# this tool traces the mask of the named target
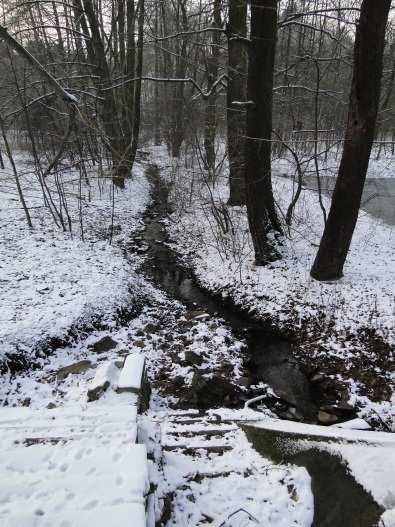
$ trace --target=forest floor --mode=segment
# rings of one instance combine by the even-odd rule
[[[259,413],[242,407],[251,394],[246,384],[246,343],[222,318],[206,314],[201,308],[184,305],[147,278],[144,267],[149,257],[143,234],[144,214],[151,201],[150,186],[145,175],[148,160],[137,164],[125,192],[116,195],[114,211],[108,185],[85,188],[84,206],[91,212],[83,216],[84,242],[80,240],[79,210],[70,204],[75,234],[62,233],[51,224],[52,220],[41,207],[41,198],[33,192],[26,197],[34,208],[32,233],[25,227],[23,215],[11,190],[1,196],[2,276],[1,311],[2,363],[5,367],[0,384],[0,401],[4,407],[37,411],[47,416],[81,412],[87,408],[86,392],[98,366],[105,360],[116,360],[127,351],[145,353],[152,390],[151,405],[143,421],[149,435],[154,435],[153,423],[160,423],[168,442],[160,470],[151,477],[157,486],[167,524],[196,526],[208,523],[226,526],[256,525],[256,517],[264,524],[282,527],[311,525],[314,507],[309,475],[305,469],[292,465],[276,465],[257,454],[239,427],[227,427],[219,445],[215,437],[207,448],[223,448],[224,452],[206,453],[174,450],[174,443],[186,433],[174,420],[196,412],[199,420],[229,421],[259,419],[276,416],[264,406]],[[290,256],[278,282],[253,268],[249,255],[244,264],[232,269],[233,260],[219,257],[215,237],[201,240],[201,233],[193,230],[192,219],[211,229],[201,205],[184,209],[181,217],[170,216],[165,222],[180,255],[191,266],[201,284],[238,305],[264,321],[267,313],[282,334],[293,336],[298,355],[310,353],[314,360],[329,353],[327,370],[324,360],[318,361],[320,375],[331,377],[339,366],[339,376],[349,389],[350,403],[359,403],[361,417],[377,412],[382,422],[389,422],[392,410],[389,396],[390,378],[385,370],[390,364],[388,347],[390,326],[387,268],[383,279],[369,280],[368,294],[356,278],[346,287],[349,308],[345,318],[337,317],[330,323],[324,316],[325,332],[317,348],[310,329],[304,327],[303,312],[314,319],[328,300],[327,289],[307,295],[306,288],[296,297],[297,331],[293,331],[296,317],[283,288],[290,287],[290,294],[298,291],[298,283],[293,283],[302,272],[304,250],[285,245]],[[37,473],[38,488],[25,494],[6,485],[2,491],[9,497],[0,507],[0,518],[8,519],[21,508],[32,513],[25,526],[40,525],[36,510],[48,512],[46,520],[61,523],[59,515],[67,496],[51,504],[43,470]],[[357,336],[359,315],[362,327],[371,319],[383,352],[375,347],[368,353]],[[161,150],[153,148],[149,161],[160,165],[167,181],[176,174],[180,178],[188,172],[170,162]],[[387,389],[380,388],[378,399],[367,381],[350,375],[350,364],[359,372],[361,361]],[[386,251],[379,259],[384,270],[384,257],[390,257],[390,240],[385,233],[376,232],[377,250]],[[334,322],[340,335],[347,335],[346,326],[350,324],[351,343],[345,350],[329,329]],[[23,461],[9,464],[0,467],[23,479]],[[366,299],[376,298],[376,318],[365,317]],[[88,361],[83,368],[63,377],[58,372],[80,361]],[[87,405],[109,404],[110,413],[114,403],[113,393],[106,393],[103,398]],[[366,268],[371,274],[375,254],[368,255]],[[12,367],[15,357],[20,358],[14,372],[6,371],[8,363]],[[104,336],[111,345],[104,348],[97,345]],[[340,288],[336,288],[332,304],[337,305]],[[108,245],[109,228],[113,224],[112,244]],[[31,176],[28,168],[23,182],[27,185]],[[385,508],[395,507],[387,495]],[[64,477],[62,463],[54,468]],[[298,266],[287,276],[287,266]],[[91,503],[80,502],[78,507],[91,507]],[[237,221],[241,222],[241,211],[236,211]],[[275,287],[279,295],[276,310]],[[365,244],[371,239],[365,231]],[[386,526],[392,518],[386,513]],[[21,170],[26,160],[19,159]],[[238,284],[240,297],[235,293]]]
[[[133,179],[128,180],[124,192],[117,191],[112,208],[112,184],[110,179],[91,178],[89,183],[82,181],[81,198],[78,199],[78,176],[75,171],[65,168],[61,175],[68,202],[68,213],[73,228],[70,233],[66,211],[62,211],[67,232],[56,226],[48,208],[44,207],[39,183],[27,155],[20,153],[16,158],[20,179],[33,224],[32,231],[28,228],[11,175],[11,168],[8,163],[0,175],[4,180],[0,194],[0,280],[1,284],[0,305],[1,318],[0,329],[0,371],[23,369],[35,357],[43,356],[53,348],[95,327],[112,327],[128,311],[136,310],[142,301],[143,288],[138,286],[142,279],[135,272],[136,256],[126,248],[130,233],[143,228],[142,215],[150,199],[149,187],[140,164],[136,164]],[[49,186],[58,204],[55,182],[48,182]]]
[[[226,169],[219,170],[214,188],[205,182],[198,184],[196,174],[199,170],[191,163],[178,164],[166,158],[165,151],[159,150],[156,154],[165,171],[170,197],[177,206],[167,219],[167,228],[172,246],[186,266],[190,268],[199,284],[225,300],[229,300],[241,310],[286,335],[293,341],[293,351],[311,376],[337,387],[331,395],[338,400],[345,397],[349,403],[361,409],[361,417],[380,415],[389,427],[393,426],[395,401],[393,396],[394,378],[393,348],[395,341],[393,271],[395,264],[395,243],[394,228],[361,211],[342,280],[332,283],[319,283],[308,276],[323,228],[323,215],[316,192],[304,188],[294,211],[293,223],[280,242],[281,259],[265,267],[255,267],[244,208],[239,207],[226,208],[228,193],[226,181]],[[291,201],[295,188],[293,180],[275,176],[273,182],[276,202],[283,215]],[[329,199],[323,195],[323,205],[328,212],[330,204]],[[274,162],[274,173],[280,169]]]

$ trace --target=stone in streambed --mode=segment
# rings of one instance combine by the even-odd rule
[[[81,374],[85,372],[92,367],[91,361],[87,360],[82,360],[59,369],[52,377],[51,375],[51,380],[56,378],[59,381],[64,380],[68,375],[73,374]]]
[[[194,352],[190,350],[186,350],[185,353],[185,362],[189,365],[195,365],[200,366],[203,362],[203,357]]]
[[[226,379],[218,376],[208,379],[202,376],[199,372],[195,372],[193,376],[192,382],[185,400],[189,404],[193,407],[201,409],[205,409],[219,407],[224,405],[231,405],[238,403],[240,390],[232,384]]]
[[[318,420],[320,424],[326,425],[330,425],[336,423],[338,420],[337,416],[322,410],[319,410],[318,415]]]
[[[115,348],[118,344],[118,342],[108,335],[107,335],[102,338],[90,346],[89,345],[89,349],[95,353],[103,353],[111,350]]]

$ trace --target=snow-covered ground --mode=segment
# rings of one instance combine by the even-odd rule
[[[107,178],[98,178],[96,170],[92,169],[89,182],[83,179],[79,190],[79,177],[75,170],[64,170],[61,175],[73,232],[64,232],[55,225],[48,208],[44,207],[40,187],[33,168],[26,155],[19,153],[15,158],[21,184],[32,219],[33,229],[28,228],[17,194],[9,162],[4,170],[0,170],[0,314],[0,362],[6,367],[7,358],[15,354],[26,356],[34,350],[39,351],[52,339],[64,339],[71,329],[75,331],[97,324],[112,325],[123,308],[133,310],[141,291],[141,281],[134,272],[133,256],[126,258],[120,243],[124,246],[131,233],[142,228],[142,215],[149,201],[149,185],[145,178],[142,164],[136,164],[133,173],[133,178],[127,181],[125,191],[116,192],[113,201],[111,181]],[[50,176],[47,183],[57,201],[56,187]],[[108,241],[112,224],[113,228],[112,245]],[[67,213],[63,210],[64,221],[68,228]]]
[[[381,404],[388,419],[391,414],[390,406],[393,360],[391,346],[395,343],[394,306],[395,231],[392,227],[374,219],[368,214],[361,210],[342,279],[334,283],[321,283],[311,279],[309,273],[323,229],[323,215],[315,192],[303,190],[294,212],[293,222],[282,241],[282,259],[265,267],[255,267],[244,207],[226,207],[228,195],[225,171],[220,172],[214,189],[201,180],[199,168],[190,164],[178,164],[167,157],[163,149],[158,149],[154,154],[167,180],[172,186],[171,198],[177,203],[176,212],[168,219],[167,228],[174,246],[187,264],[193,267],[196,277],[203,286],[225,297],[230,296],[237,305],[288,333],[300,336],[298,346],[308,356],[317,359],[316,363],[327,364],[327,374],[339,376],[347,383],[356,403],[360,387],[367,388],[361,377],[375,376],[374,389],[369,392],[370,399],[388,401]],[[274,189],[276,202],[284,216],[295,190],[291,180],[274,176]],[[329,210],[330,200],[323,196],[324,207]],[[369,406],[369,399],[360,399],[361,406]],[[362,375],[355,375],[356,370],[363,371]]]
[[[285,433],[294,438],[285,440],[283,448],[287,448],[293,451],[316,449],[327,451],[336,456],[340,456],[346,464],[349,471],[357,481],[372,495],[375,500],[385,511],[382,519],[386,527],[392,527],[395,510],[395,481],[393,475],[395,471],[395,435],[386,433],[367,431],[349,428],[329,427],[325,428],[312,425],[267,419],[261,422],[254,423],[254,427]],[[304,438],[310,436],[309,440]]]
[[[311,279],[309,273],[323,227],[323,219],[315,193],[305,191],[295,209],[295,219],[288,236],[283,240],[282,259],[266,267],[256,267],[253,262],[253,252],[247,229],[245,211],[239,208],[228,210],[235,233],[220,233],[214,219],[210,214],[211,204],[207,195],[207,208],[198,202],[179,217],[168,222],[169,232],[189,249],[189,253],[195,260],[194,267],[201,282],[214,290],[228,288],[237,302],[261,315],[276,315],[281,323],[293,315],[293,323],[300,323],[301,318],[317,314],[325,309],[328,321],[334,321],[339,332],[349,330],[354,332],[363,327],[374,327],[380,335],[393,341],[395,336],[393,325],[394,307],[393,272],[395,264],[395,242],[394,229],[378,223],[361,212],[344,272],[344,278],[333,284],[320,283]],[[289,181],[275,178],[274,183],[276,199],[283,211],[292,198],[292,185]],[[217,187],[217,204],[226,202],[226,188]],[[323,199],[327,209],[330,200]],[[289,313],[291,304],[295,312]]]
[[[94,329],[88,337],[82,335],[47,356],[36,358],[41,368],[1,377],[0,390],[1,453],[0,520],[6,527],[60,525],[121,525],[135,513],[135,522],[144,521],[142,497],[148,490],[147,468],[139,465],[146,453],[131,446],[136,439],[135,413],[130,406],[130,394],[116,394],[111,388],[97,401],[87,403],[87,389],[102,378],[105,361],[118,361],[130,351],[145,355],[153,391],[150,408],[141,422],[149,449],[158,426],[162,433],[162,459],[150,476],[157,488],[158,514],[166,510],[166,500],[172,500],[166,525],[197,527],[205,522],[224,527],[240,527],[265,523],[279,527],[309,527],[313,519],[313,497],[307,470],[290,465],[275,465],[255,452],[242,430],[233,424],[235,420],[255,419],[256,411],[218,408],[211,410],[194,425],[180,424],[174,406],[182,403],[188,415],[193,382],[198,374],[208,382],[223,379],[243,394],[244,344],[235,338],[222,320],[189,310],[168,297],[138,274],[143,255],[124,253],[131,233],[142,228],[141,216],[149,200],[149,187],[139,164],[125,191],[116,195],[114,215],[109,185],[82,187],[89,215],[83,213],[84,243],[80,238],[80,214],[71,197],[69,207],[73,220],[73,236],[55,229],[47,210],[32,208],[33,232],[24,225],[23,212],[10,189],[1,195],[2,262],[5,284],[1,299],[5,306],[2,351],[29,350],[48,337],[64,337],[71,327],[92,323],[92,317],[104,319],[106,329]],[[319,320],[329,329],[320,343],[324,351],[344,360],[351,355],[354,342],[344,347],[344,336],[372,323],[382,339],[392,339],[389,261],[393,240],[390,228],[378,226],[365,214],[356,247],[365,250],[365,267],[358,264],[358,255],[352,260],[343,286],[319,286],[308,279],[308,267],[322,223],[314,195],[305,191],[296,213],[292,234],[283,247],[285,258],[271,268],[257,269],[253,266],[251,249],[242,208],[230,212],[236,235],[217,236],[219,230],[208,211],[212,205],[204,188],[195,186],[191,204],[185,199],[192,172],[174,167],[162,150],[152,148],[153,161],[163,165],[168,182],[176,177],[184,182],[176,187],[183,215],[170,218],[168,227],[204,285],[232,296],[240,305],[263,317],[270,316],[282,327],[302,326],[304,319],[314,319],[330,304],[330,316]],[[134,319],[117,326],[116,312],[137,302],[141,295],[150,301]],[[290,182],[280,178],[276,182],[277,193],[284,203],[291,196]],[[221,428],[219,437],[205,438],[200,427]],[[219,184],[215,190],[215,202],[226,199],[224,184]],[[41,198],[25,191],[30,207],[42,205]],[[205,446],[227,446],[225,452],[204,454]],[[111,337],[110,347],[101,350],[95,345],[103,337]],[[390,401],[374,407],[383,415],[391,411]],[[29,166],[21,179],[27,190],[32,178]],[[390,509],[393,501],[378,493],[376,499]],[[106,240],[111,222],[115,225],[112,246]],[[40,436],[53,436],[55,444],[40,443]],[[371,299],[374,315],[365,315],[367,299]],[[343,455],[352,464],[357,454],[344,451]],[[195,455],[182,448],[186,441],[195,448]],[[66,376],[63,369],[78,362],[76,368]],[[357,384],[352,384],[354,398],[360,398]],[[389,510],[383,518],[388,523],[393,512]],[[334,320],[336,335],[329,331]],[[258,418],[272,415],[269,409]],[[357,477],[359,465],[352,466]]]
[[[28,525],[70,525],[87,526],[92,524],[122,526],[123,514],[141,514],[141,507],[130,507],[141,502],[138,497],[147,492],[145,472],[127,445],[135,439],[134,413],[129,404],[130,394],[117,394],[109,389],[98,401],[87,403],[87,391],[103,361],[119,360],[126,352],[138,352],[146,355],[149,376],[153,389],[151,407],[140,424],[147,432],[147,448],[158,424],[169,434],[170,418],[178,413],[170,407],[177,399],[166,394],[166,382],[181,375],[188,386],[194,368],[179,365],[184,361],[184,352],[179,349],[180,343],[206,359],[197,369],[210,378],[214,369],[221,367],[227,347],[230,351],[227,358],[236,371],[228,376],[237,380],[240,370],[237,341],[233,343],[228,329],[218,320],[188,320],[186,309],[157,291],[152,293],[153,305],[121,328],[113,328],[111,332],[94,332],[87,338],[57,351],[42,361],[41,369],[2,379],[0,396],[9,406],[0,409],[1,450],[9,457],[0,467],[3,484],[0,490],[0,518],[6,527],[16,527],[21,519]],[[157,486],[157,515],[161,515],[164,498],[172,496],[172,506],[167,525],[198,527],[205,518],[212,518],[213,524],[237,527],[256,524],[255,518],[265,518],[272,526],[285,527],[292,525],[310,527],[313,514],[313,498],[310,487],[310,479],[305,469],[292,466],[276,466],[256,453],[238,426],[228,426],[227,445],[232,447],[232,452],[193,456],[176,451],[164,452],[150,480]],[[212,415],[222,415],[224,419],[254,419],[254,412],[216,409]],[[52,446],[39,444],[27,447],[21,440],[49,436],[63,437],[65,441]],[[71,373],[65,378],[55,373],[81,359],[91,363],[78,373]],[[114,348],[104,352],[94,351],[94,344],[105,335],[112,337]],[[35,483],[33,490],[29,487],[32,477]],[[198,436],[203,446],[204,437]]]

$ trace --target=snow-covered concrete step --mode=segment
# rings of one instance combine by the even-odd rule
[[[235,430],[234,427],[230,429],[205,429],[190,431],[181,431],[177,430],[167,431],[167,435],[180,436],[185,437],[185,438],[198,436],[211,437],[224,435]]]
[[[145,356],[140,353],[132,353],[126,357],[121,373],[118,380],[117,391],[119,393],[127,392],[136,394],[139,398],[139,402],[138,406],[140,411],[146,410],[149,406],[150,390],[147,377],[145,365]]]
[[[165,433],[169,436],[178,436],[189,437],[202,436],[206,437],[219,436],[224,436],[231,433],[236,431],[238,427],[230,426],[212,426],[195,425],[191,426],[173,426],[165,428]]]
[[[52,438],[64,441],[92,438],[105,442],[113,441],[126,443],[134,443],[137,435],[137,408],[133,401],[137,402],[137,396],[129,396],[123,401],[120,396],[116,396],[118,404],[106,405],[95,404],[75,405],[71,407],[61,407],[49,410],[45,409],[37,410],[23,407],[11,408],[0,408],[0,451],[4,448],[6,444],[18,442],[23,444],[25,440],[47,439],[49,443]]]
[[[118,381],[117,392],[126,392],[139,393],[142,387],[145,368],[145,355],[138,353],[134,353],[127,356]]]
[[[117,386],[118,379],[120,374],[119,368],[116,366],[115,361],[107,361],[99,365],[97,369],[93,380],[89,384],[87,394],[88,401],[93,401],[99,399],[100,397],[110,386],[114,388]]]
[[[179,443],[171,444],[167,444],[163,445],[163,451],[180,451],[185,454],[189,455],[193,455],[203,451],[206,453],[216,453],[221,454],[227,451],[233,450],[233,446],[220,443],[213,443],[201,442],[203,443],[195,442],[197,443],[185,444]]]
[[[116,444],[101,445],[91,438],[60,445],[36,445],[28,448],[18,445],[10,445],[3,451],[0,460],[0,525],[10,527],[24,527],[36,525],[68,525],[82,527],[100,526],[124,527],[128,525],[135,527],[146,527],[145,503],[149,488],[149,480],[146,450],[144,445],[129,444],[121,448]]]

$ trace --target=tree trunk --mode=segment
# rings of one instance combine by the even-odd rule
[[[161,109],[159,91],[159,87],[158,83],[154,83],[154,144],[158,146],[161,144],[161,114],[160,116]],[[157,79],[160,75],[160,67],[159,46],[156,40],[154,50],[154,74]],[[159,8],[157,4],[155,4],[154,25],[155,36],[157,37],[159,33]]]
[[[174,88],[174,93],[170,121],[170,147],[172,157],[179,158],[181,153],[181,149],[185,136],[185,112],[184,83],[180,82]],[[175,78],[185,78],[187,69],[187,59],[188,37],[184,35],[181,39],[177,39],[176,52]],[[186,0],[180,0],[177,6],[176,15],[176,31],[188,31],[188,19],[186,5]]]
[[[138,79],[135,84],[134,99],[134,109],[132,135],[131,156],[131,165],[130,169],[132,169],[137,150],[140,130],[141,114],[141,91],[142,81],[141,81],[143,66],[143,52],[144,44],[143,40],[144,34],[144,26],[145,4],[144,0],[140,0],[139,3],[138,32],[137,55],[136,76]]]
[[[97,73],[100,77],[100,88],[99,93],[104,99],[101,106],[101,115],[106,143],[111,154],[113,169],[112,179],[114,184],[120,188],[124,188],[124,181],[128,171],[122,146],[120,124],[118,117],[118,108],[113,90],[103,90],[111,85],[111,76],[110,67],[107,61],[105,43],[103,33],[100,28],[100,19],[96,14],[92,0],[83,0],[84,11],[90,28],[92,52],[93,52]]]
[[[206,167],[212,178],[215,168],[215,140],[217,120],[216,111],[216,104],[217,96],[215,90],[208,98],[206,103],[205,112],[204,142]],[[207,82],[207,89],[211,89],[218,76],[220,49],[221,40],[219,31],[213,31],[211,37],[212,44],[206,60]],[[222,28],[221,11],[221,0],[214,0],[213,5],[213,15],[212,28]]]
[[[315,261],[311,270],[311,276],[318,280],[332,280],[340,278],[343,274],[343,267],[347,256],[358,215],[373,141],[379,104],[381,80],[383,67],[383,56],[385,41],[385,31],[391,0],[382,0],[378,2],[363,0],[356,34],[354,52],[354,68],[345,138],[342,158],[332,200],[331,207]]]
[[[245,204],[245,144],[244,138],[246,130],[246,122],[245,109],[234,104],[234,101],[245,101],[246,97],[247,61],[246,43],[241,39],[246,38],[247,32],[246,22],[247,8],[247,0],[229,0],[229,18],[227,30],[228,40],[228,77],[227,100],[227,127],[229,174],[229,205],[241,205]]]
[[[272,188],[271,175],[271,144],[273,80],[277,31],[277,0],[254,0],[251,6],[251,41],[249,49],[248,84],[248,97],[247,124],[246,157],[246,184],[248,221],[254,247],[256,265],[263,265],[280,257],[273,244],[268,240],[268,234],[271,230],[282,231],[276,212]]]

